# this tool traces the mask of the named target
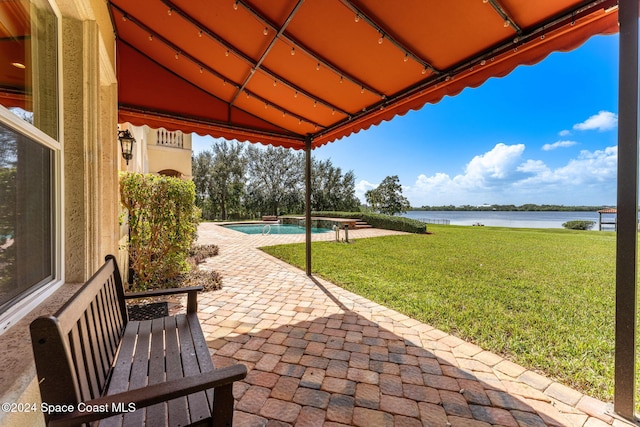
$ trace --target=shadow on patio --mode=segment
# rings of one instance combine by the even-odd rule
[[[250,370],[245,380],[234,385],[235,421],[239,426],[268,425],[328,426],[351,425],[372,427],[388,425],[409,426],[573,426],[626,425],[607,414],[607,405],[469,343],[319,279],[307,277],[303,272],[256,249],[260,242],[279,243],[276,239],[258,239],[208,224],[200,242],[220,241],[220,255],[209,260],[204,267],[220,271],[225,279],[222,291],[201,294],[199,315],[215,365],[220,367],[237,362],[245,364]]]
[[[328,422],[360,426],[390,426],[394,425],[421,426],[477,426],[500,425],[508,426],[581,425],[587,418],[572,410],[563,415],[551,403],[551,399],[543,393],[513,378],[501,381],[501,368],[516,376],[518,368],[505,361],[494,371],[487,365],[469,358],[482,350],[473,346],[457,343],[454,337],[443,337],[443,342],[435,341],[431,352],[418,343],[402,338],[351,311],[260,331],[254,334],[241,334],[212,340],[208,343],[214,353],[213,358],[215,366],[227,366],[237,361],[246,365],[250,370],[247,378],[234,386],[234,396],[237,401],[235,419],[238,425],[265,426],[269,419],[304,426],[321,426]],[[453,349],[444,342],[458,345]]]

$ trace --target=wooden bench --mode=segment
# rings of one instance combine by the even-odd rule
[[[48,425],[79,425],[100,420],[100,425],[145,425],[154,426],[177,425],[198,425],[231,426],[233,413],[232,383],[247,376],[246,366],[238,364],[215,370],[196,313],[198,287],[185,288],[125,294],[115,257],[107,255],[105,264],[54,316],[40,317],[31,323],[30,330],[45,419]],[[125,299],[175,294],[187,293],[187,313],[151,320],[129,321]]]

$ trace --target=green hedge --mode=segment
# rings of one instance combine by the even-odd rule
[[[357,212],[337,212],[325,211],[323,212],[312,212],[312,216],[321,216],[339,218],[346,218],[359,219],[364,221],[376,228],[407,232],[412,233],[423,234],[427,232],[427,224],[423,222],[416,220],[398,216],[392,216],[381,214]]]
[[[403,217],[385,215],[381,214],[367,213],[362,215],[362,219],[374,227],[384,229],[408,232],[411,233],[424,234],[427,230],[427,224],[423,222],[416,220]]]
[[[199,219],[199,210],[195,205],[195,186],[193,182],[179,179],[149,174],[125,173],[120,176],[121,203],[127,212],[127,222],[129,230],[128,249],[131,268],[134,272],[134,290],[163,287],[171,287],[180,276],[190,270],[187,260],[192,243],[195,241]]]
[[[567,229],[578,230],[588,230],[592,229],[595,224],[595,222],[594,221],[584,220],[574,220],[563,223],[562,226]]]
[[[361,219],[364,214],[363,212],[350,212],[328,211],[316,211],[311,213],[312,216],[321,217],[344,218],[349,219]]]

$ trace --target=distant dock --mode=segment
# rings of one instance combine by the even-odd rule
[[[617,230],[617,209],[613,208],[607,208],[609,209],[604,209],[597,211],[599,215],[599,230],[601,231],[605,228],[613,227],[616,232]]]

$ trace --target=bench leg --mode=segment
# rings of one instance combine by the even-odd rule
[[[231,427],[233,423],[233,416],[234,400],[232,390],[233,392],[233,383],[220,387],[216,387],[214,390],[214,396],[212,416],[213,418],[213,427]]]
[[[189,291],[187,295],[187,313],[196,313],[197,311],[197,295],[198,291]]]

